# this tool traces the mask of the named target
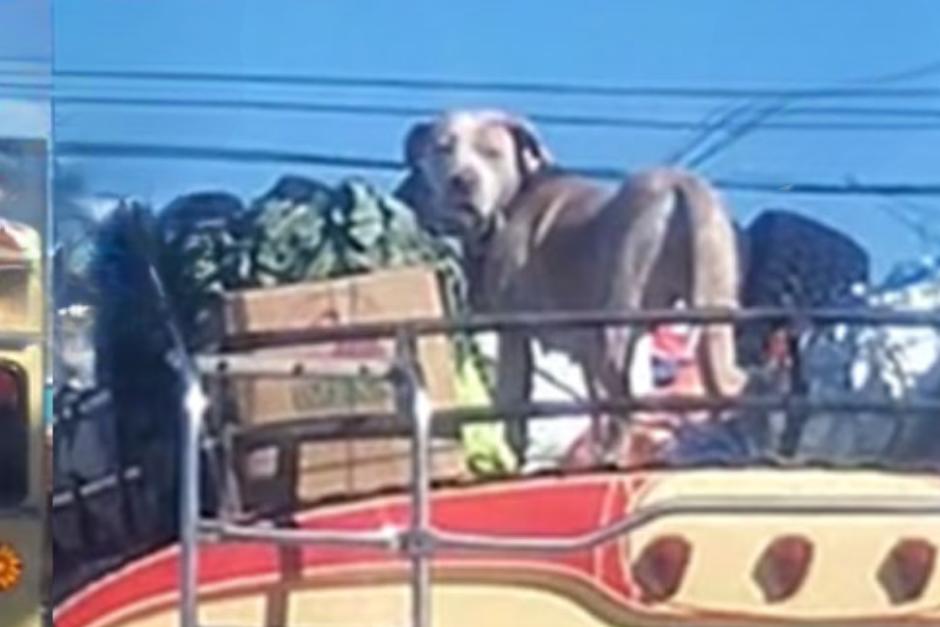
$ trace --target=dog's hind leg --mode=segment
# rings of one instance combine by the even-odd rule
[[[662,184],[660,176],[643,174],[629,179],[610,202],[603,221],[604,235],[612,248],[613,267],[604,306],[610,312],[638,312],[645,304],[648,284],[662,252],[675,200],[672,190]],[[607,325],[599,334],[591,356],[588,377],[595,389],[611,400],[631,400],[635,395],[631,379],[638,343],[645,330],[634,325]],[[629,425],[632,412],[627,411],[615,417],[608,413],[606,425],[599,416],[594,418],[604,458],[613,455],[624,437],[629,437]]]
[[[622,312],[638,311],[648,305],[650,282],[658,268],[662,269],[662,257],[677,204],[677,197],[671,171],[651,171],[634,176],[625,183],[611,203],[608,225],[620,236],[614,240],[616,252],[613,276],[606,305],[611,311]],[[618,325],[607,328],[605,341],[608,364],[619,374],[626,395],[631,396],[633,392],[630,377],[637,345],[643,330],[634,325]]]
[[[611,360],[607,347],[608,343],[607,332],[603,330],[593,331],[587,354],[582,363],[584,377],[589,399],[593,403],[625,398],[627,394],[626,379],[622,377],[617,364]],[[599,464],[614,461],[610,458],[614,453],[623,435],[622,423],[611,411],[594,408],[590,413],[590,435],[591,453],[595,464]]]

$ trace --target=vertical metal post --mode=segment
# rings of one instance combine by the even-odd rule
[[[790,357],[789,370],[789,386],[788,397],[793,398],[804,399],[808,397],[809,387],[804,374],[802,356],[800,350],[800,339],[809,325],[805,323],[795,322],[787,329],[788,353]],[[785,427],[781,436],[780,451],[783,456],[791,458],[797,455],[805,427],[809,420],[809,413],[805,408],[791,409],[787,413]]]
[[[180,499],[180,527],[181,549],[179,578],[180,590],[180,627],[198,627],[198,559],[200,500],[200,440],[203,418],[206,407],[206,400],[197,381],[189,381],[184,404],[185,423],[184,428]]]
[[[431,627],[431,554],[433,549],[428,541],[431,522],[430,513],[430,426],[432,415],[430,402],[422,385],[419,366],[417,362],[415,337],[411,334],[403,334],[398,337],[398,371],[395,380],[398,411],[410,420],[412,428],[411,465],[412,484],[411,515],[407,546],[411,563],[411,603],[412,627]]]

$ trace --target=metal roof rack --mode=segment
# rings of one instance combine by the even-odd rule
[[[419,335],[472,329],[477,331],[550,324],[573,326],[612,324],[648,324],[663,320],[694,322],[737,322],[747,319],[769,319],[787,322],[795,329],[810,323],[894,324],[940,326],[940,315],[851,310],[803,311],[779,309],[755,312],[673,311],[619,315],[601,312],[570,314],[496,316],[460,322],[426,321],[376,325],[358,325],[250,338],[240,346],[256,348],[267,343],[282,345],[298,341],[311,342],[386,336],[396,337],[396,356],[393,364],[366,363],[359,360],[335,363],[290,359],[257,359],[233,353],[197,357],[198,374],[205,378],[267,376],[303,377],[358,373],[365,368],[384,377],[395,390],[397,419],[410,427],[411,449],[410,522],[403,528],[388,527],[354,531],[338,529],[294,530],[268,525],[234,523],[225,519],[202,519],[199,489],[200,453],[206,437],[204,420],[208,406],[199,381],[189,381],[183,461],[183,488],[181,492],[180,624],[184,627],[198,627],[198,548],[201,540],[269,542],[279,545],[308,546],[349,546],[388,550],[410,559],[411,627],[431,627],[431,559],[440,550],[532,552],[569,552],[597,546],[663,518],[680,515],[835,515],[840,516],[877,515],[940,516],[940,503],[907,497],[820,499],[801,497],[743,498],[737,497],[679,498],[641,509],[607,526],[581,535],[566,537],[491,536],[449,532],[432,526],[430,518],[430,440],[435,416],[423,384],[415,347]],[[814,402],[806,398],[798,359],[791,364],[791,379],[797,394],[771,399],[674,399],[675,407],[702,408],[739,405],[787,411],[798,425],[807,412],[821,408],[832,411],[939,412],[940,402],[905,404],[854,400]],[[644,407],[642,398],[605,405],[619,409]],[[538,413],[538,403],[510,409],[510,413]],[[578,408],[583,411],[592,408],[590,403],[565,404],[562,413]],[[669,400],[647,401],[653,409],[669,409]],[[459,410],[450,418],[460,420]]]

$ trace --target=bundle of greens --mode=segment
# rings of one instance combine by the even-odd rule
[[[466,288],[460,261],[460,249],[455,242],[432,236],[419,226],[410,208],[361,180],[347,180],[334,187],[300,177],[285,177],[248,208],[240,206],[235,199],[216,194],[200,194],[180,198],[164,210],[160,217],[164,251],[161,270],[189,338],[200,338],[199,327],[211,310],[211,305],[226,291],[249,288],[277,286],[421,264],[435,268],[440,276],[448,314],[458,317],[465,312]]]

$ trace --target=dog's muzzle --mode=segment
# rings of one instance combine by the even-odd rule
[[[486,220],[483,214],[477,208],[473,200],[467,197],[452,197],[449,203],[451,207],[450,217],[450,221],[461,230],[471,232],[481,230],[481,227],[485,225]]]
[[[477,212],[475,216],[476,221],[472,228],[468,229],[467,235],[473,242],[475,246],[482,247],[488,244],[497,231],[498,221],[495,214],[487,217],[483,217]]]

